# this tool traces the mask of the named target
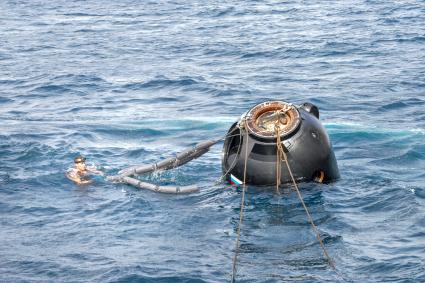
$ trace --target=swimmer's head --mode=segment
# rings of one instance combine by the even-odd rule
[[[81,171],[85,171],[86,170],[86,166],[85,162],[86,158],[82,156],[78,156],[74,158],[74,162],[77,169],[77,170]]]
[[[78,156],[74,158],[74,163],[77,164],[81,163],[85,163],[86,158],[82,156]]]

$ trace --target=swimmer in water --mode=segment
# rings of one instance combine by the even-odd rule
[[[85,163],[86,158],[82,156],[78,156],[74,158],[75,167],[68,170],[66,174],[69,179],[80,185],[85,184],[89,184],[93,181],[89,178],[88,174],[94,174],[104,176],[104,173],[96,169],[96,167],[92,166],[87,166]]]

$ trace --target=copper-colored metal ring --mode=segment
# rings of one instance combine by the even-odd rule
[[[296,107],[291,104],[281,101],[268,101],[255,106],[247,113],[246,117],[247,127],[249,132],[257,136],[264,138],[276,138],[276,127],[278,127],[282,137],[286,136],[294,132],[298,127],[300,123],[300,115]]]

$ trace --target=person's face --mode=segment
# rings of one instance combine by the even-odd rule
[[[86,169],[86,165],[84,161],[80,161],[75,163],[76,164],[76,168],[79,170],[84,170]]]

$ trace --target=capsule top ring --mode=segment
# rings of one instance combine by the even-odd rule
[[[297,129],[301,121],[299,112],[297,108],[291,104],[281,101],[267,101],[257,105],[250,110],[248,112],[245,117],[247,127],[249,132],[261,138],[276,138],[276,127],[278,127],[282,137],[289,135]]]

